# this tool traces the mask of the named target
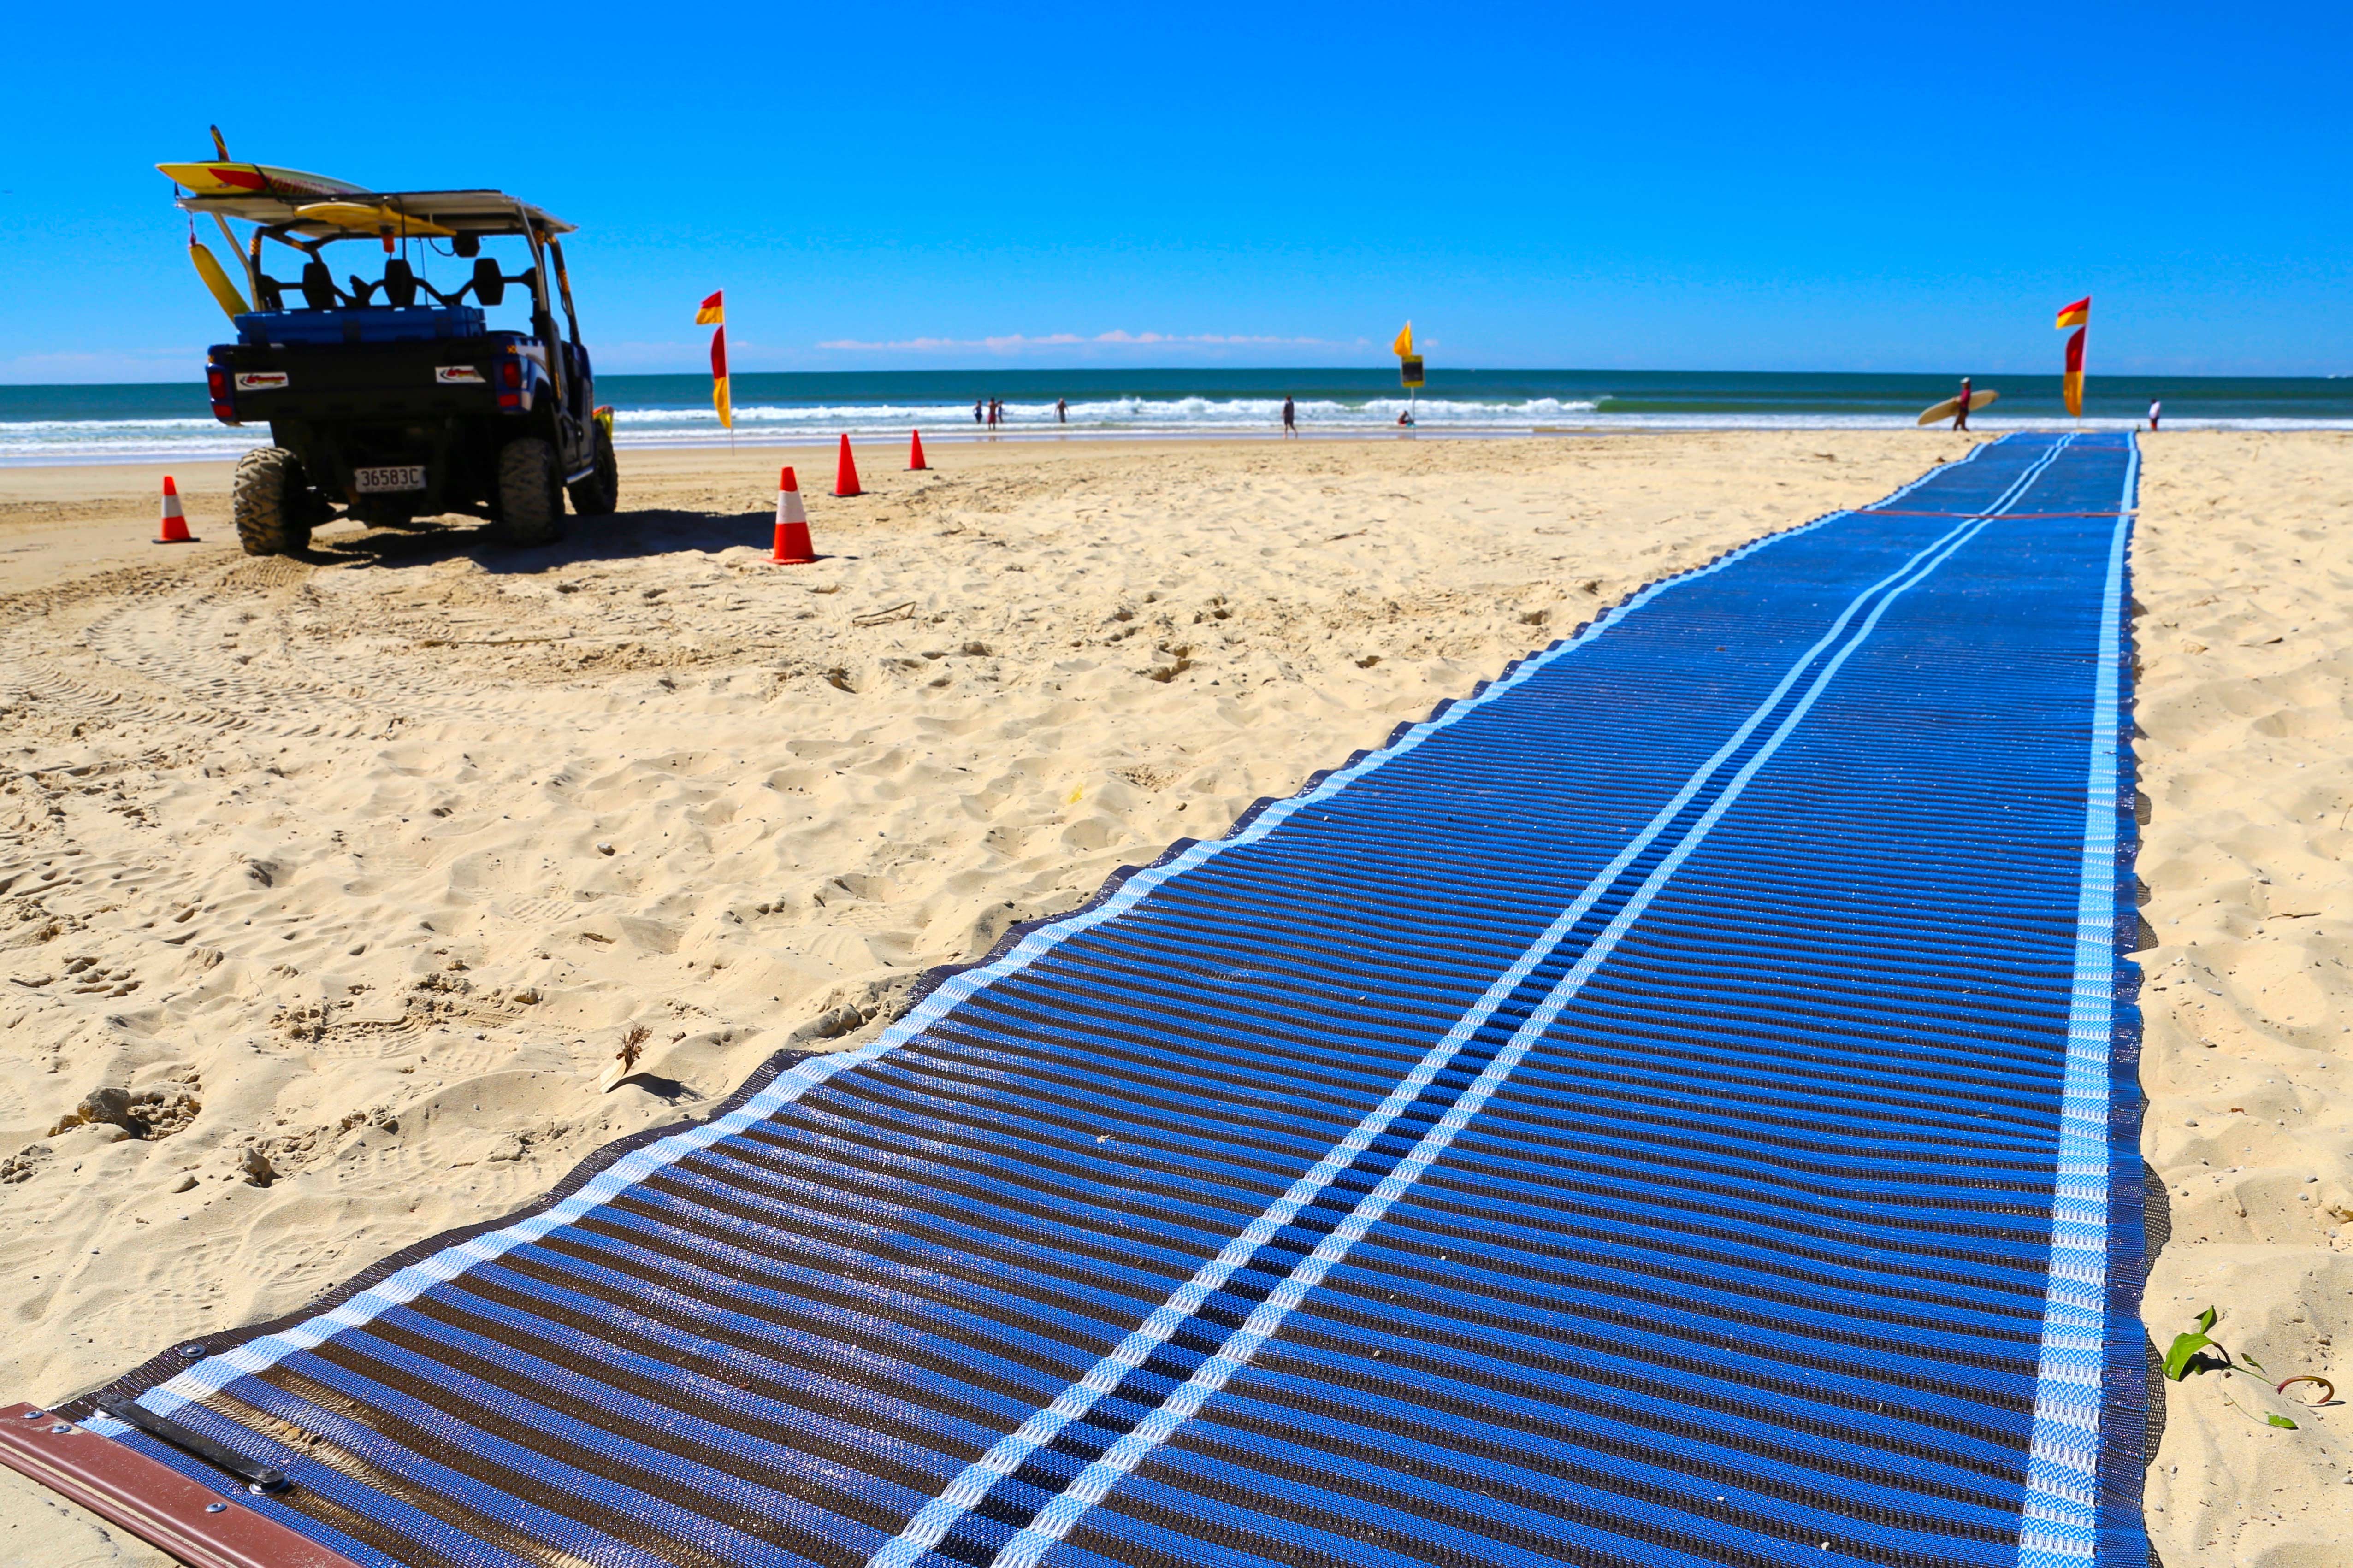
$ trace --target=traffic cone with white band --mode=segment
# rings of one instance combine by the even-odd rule
[[[817,561],[794,468],[787,466],[782,469],[775,527],[772,562],[779,563],[808,563]]]
[[[185,516],[182,502],[173,478],[166,475],[163,480],[162,505],[158,536],[154,542],[160,544],[199,542],[190,532]]]

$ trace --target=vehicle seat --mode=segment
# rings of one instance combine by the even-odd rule
[[[382,283],[387,303],[397,308],[408,308],[415,304],[418,290],[418,281],[409,263],[403,258],[396,257],[386,260]]]
[[[323,262],[314,259],[305,265],[302,270],[301,287],[307,307],[312,310],[324,310],[335,308],[341,301],[341,297],[333,283],[330,270]]]

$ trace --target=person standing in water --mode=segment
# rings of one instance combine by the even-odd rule
[[[1057,398],[1056,410],[1058,423],[1067,424],[1067,398]]]
[[[1293,397],[1287,394],[1282,407],[1282,423],[1283,434],[1287,437],[1296,437],[1298,434],[1295,420],[1295,405]]]
[[[984,405],[982,400],[976,399],[974,406],[973,415],[976,424],[982,424],[984,420]]]

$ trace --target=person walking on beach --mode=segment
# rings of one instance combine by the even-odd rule
[[[2155,433],[2158,430],[2161,413],[2161,400],[2153,399],[2148,408],[2148,428],[2151,433]]]
[[[1286,437],[1296,437],[1298,434],[1295,419],[1295,405],[1293,398],[1287,394],[1282,407],[1282,422],[1283,433]]]
[[[1956,406],[1953,430],[1957,432],[1967,431],[1972,395],[1971,379],[1965,375],[1961,380],[1959,392]]]

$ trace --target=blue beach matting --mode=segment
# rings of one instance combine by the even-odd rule
[[[530,1213],[409,1248],[293,1318],[176,1348],[38,1429],[168,1466],[224,1509],[358,1564],[422,1568],[1261,1564],[2014,1564],[2145,1568],[2139,1499],[2147,1431],[2134,899],[2126,557],[2138,457],[2130,436],[2022,434],[1978,448],[1867,511],[1834,513],[1663,582],[1211,843],[1188,843],[930,986],[888,1032],[857,1050],[775,1060],[711,1120],[607,1149]],[[288,1484],[261,1495],[222,1463],[279,1469]]]

